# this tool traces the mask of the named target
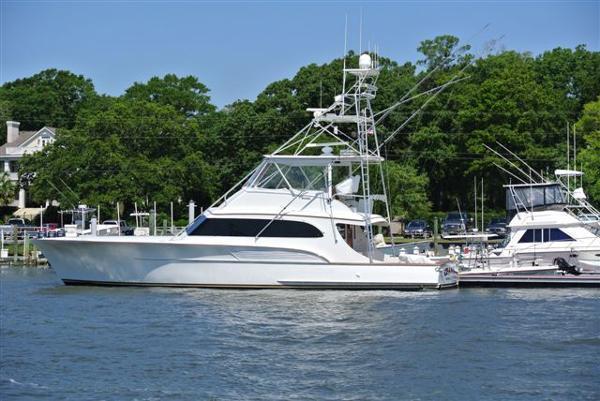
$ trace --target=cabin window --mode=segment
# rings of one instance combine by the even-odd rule
[[[557,241],[573,241],[573,238],[561,230],[557,228],[553,228],[549,229],[528,229],[518,242],[521,243],[546,242]]]
[[[561,230],[557,228],[552,228],[550,229],[544,229],[544,240],[545,242],[556,241],[573,241],[573,238]]]
[[[528,229],[523,235],[519,241],[519,243],[527,243],[542,242],[542,230],[540,229]]]
[[[260,236],[265,237],[304,238],[314,238],[323,236],[322,232],[315,227],[307,223],[296,221],[277,220],[273,221],[266,219],[234,219],[226,218],[210,219],[202,216],[188,228],[188,235],[197,236],[225,236],[248,237],[255,237],[264,229]]]

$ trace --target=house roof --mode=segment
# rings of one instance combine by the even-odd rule
[[[37,131],[20,131],[18,137],[15,141],[10,143],[11,144],[6,143],[0,146],[0,156],[4,156],[8,153],[6,151],[8,147],[14,148],[15,147],[19,147],[39,133],[45,130],[49,131],[55,135],[56,133],[56,129],[51,127],[43,127]]]

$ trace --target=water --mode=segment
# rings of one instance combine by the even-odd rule
[[[256,291],[64,287],[50,270],[2,269],[1,274],[0,400],[416,400],[600,400],[600,289],[470,289],[418,292],[374,291],[370,292],[270,290]]]

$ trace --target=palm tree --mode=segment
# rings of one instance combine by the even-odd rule
[[[16,192],[16,186],[14,182],[10,180],[10,178],[7,172],[2,172],[0,175],[0,206],[5,206],[14,201]]]

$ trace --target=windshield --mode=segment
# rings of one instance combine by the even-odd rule
[[[457,212],[453,212],[455,213],[449,213],[447,217],[447,220],[465,220],[466,218],[465,214],[461,214]]]
[[[292,188],[298,190],[325,190],[325,179],[324,168],[321,166],[296,166],[280,165],[270,162],[263,168],[253,182],[252,186],[261,188],[270,189]]]

